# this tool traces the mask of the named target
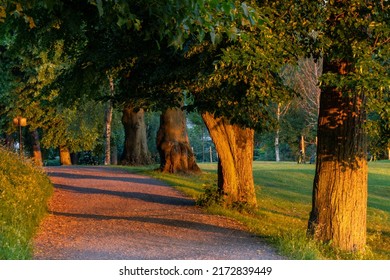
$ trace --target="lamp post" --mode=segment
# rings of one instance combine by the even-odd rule
[[[12,120],[14,125],[19,127],[19,153],[21,157],[23,153],[22,135],[22,127],[26,126],[27,125],[27,121],[26,118],[20,117],[22,116],[18,116]]]

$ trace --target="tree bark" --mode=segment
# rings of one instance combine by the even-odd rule
[[[306,162],[305,140],[304,136],[301,136],[299,142],[299,156],[298,163],[305,164]]]
[[[144,117],[144,110],[140,108],[137,112],[132,105],[130,105],[123,109],[122,123],[124,127],[125,132],[125,136],[124,149],[121,159],[121,164],[132,165],[143,165],[150,164],[151,162],[150,156],[147,144],[146,127]]]
[[[70,153],[69,149],[65,146],[60,146],[60,161],[61,165],[72,165]]]
[[[331,242],[332,246],[348,251],[360,251],[364,249],[366,242],[367,182],[366,136],[363,127],[366,116],[364,110],[364,96],[347,97],[335,89],[329,88],[323,90],[321,96],[318,129],[317,162],[313,190],[312,210],[310,215],[308,228],[309,232],[317,240],[325,242]]]
[[[196,160],[190,145],[187,132],[185,112],[178,108],[170,108],[160,115],[160,126],[157,135],[156,143],[160,158],[160,170],[163,172],[175,173],[180,172],[200,172],[200,169],[196,163]]]
[[[113,106],[112,100],[111,99],[107,101],[105,113],[105,154],[104,165],[108,165],[111,164],[111,126],[112,122]],[[110,91],[110,96],[113,96],[114,90],[114,82],[112,77],[109,77]]]
[[[33,157],[34,163],[39,166],[41,166],[43,165],[41,148],[40,145],[39,134],[37,130],[33,130],[31,133],[32,139]]]
[[[118,163],[118,149],[116,145],[113,145],[112,149],[111,147],[111,164],[113,165],[117,165]]]
[[[237,125],[232,125],[226,120],[222,118],[215,118],[211,113],[204,113],[202,116],[212,138],[219,156],[218,171],[218,187],[220,191],[224,196],[224,200],[225,206],[244,205],[251,207],[257,206],[253,175],[252,163],[253,165],[254,133],[253,129],[242,128]]]

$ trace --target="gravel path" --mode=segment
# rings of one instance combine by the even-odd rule
[[[55,186],[55,192],[49,206],[50,213],[44,220],[34,242],[34,259],[71,259],[75,260],[100,259],[110,259],[114,260],[125,259],[143,260],[154,259],[269,259],[283,259],[258,238],[244,231],[240,224],[228,218],[203,213],[201,209],[194,206],[194,202],[160,181],[137,174],[130,174],[118,169],[106,167],[73,167],[48,167],[47,171]]]

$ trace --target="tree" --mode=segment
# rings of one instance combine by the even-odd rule
[[[39,133],[37,129],[31,132],[31,136],[33,144],[32,146],[33,154],[33,159],[36,165],[42,166],[43,165],[43,161],[41,149],[40,142]]]
[[[111,135],[112,125],[113,107],[113,103],[111,99],[110,98],[107,102],[105,110],[105,153],[104,164],[107,165],[111,164]],[[115,88],[114,83],[113,77],[109,77],[109,81],[110,91],[109,97],[113,97]]]
[[[254,130],[249,128],[243,128],[238,125],[232,124],[224,118],[218,118],[207,112],[201,114],[204,121],[215,144],[219,157],[218,166],[218,187],[219,193],[223,198],[224,206],[243,208],[252,208],[257,206],[252,170],[254,139]]]
[[[280,127],[281,117],[285,115],[287,112],[289,108],[291,103],[289,102],[284,106],[280,103],[277,104],[276,114],[277,126],[275,136],[275,156],[276,162],[279,162],[280,160],[280,145],[279,147],[280,141]]]
[[[136,108],[133,104],[128,104],[123,110],[122,123],[124,127],[125,133],[125,138],[124,149],[121,160],[123,164],[136,165],[143,165],[150,164],[151,160],[147,142],[146,127],[144,113],[145,115],[144,109],[140,108]]]
[[[367,158],[366,147],[367,143],[365,126],[367,111],[375,107],[387,118],[385,107],[389,105],[387,96],[390,84],[389,79],[389,53],[390,49],[389,38],[390,22],[388,1],[330,1],[325,4],[313,2],[310,6],[314,15],[312,19],[315,24],[310,26],[318,35],[307,36],[307,42],[310,42],[312,53],[323,56],[323,75],[321,79],[321,91],[318,130],[318,141],[316,173],[313,186],[313,200],[308,229],[310,234],[317,240],[331,242],[332,246],[348,251],[363,251],[366,243],[367,179]]]
[[[319,81],[322,74],[322,57],[316,60],[312,57],[310,58],[300,58],[296,66],[288,65],[283,69],[282,74],[284,82],[296,92],[300,107],[306,114],[306,121],[308,126],[312,129],[316,129],[318,120],[318,116],[320,101],[320,95],[321,91],[319,85]]]
[[[160,157],[160,170],[164,172],[174,173],[178,172],[182,172],[186,173],[191,172],[200,172],[200,169],[196,163],[195,157],[189,142],[186,125],[187,126],[185,112],[179,108],[168,108],[161,114],[160,121],[160,127],[157,134],[156,142]]]
[[[220,157],[218,184],[220,194],[224,195],[225,205],[232,206],[236,205],[252,208],[257,206],[252,171],[254,135],[254,130],[262,132],[272,129],[275,125],[275,119],[269,105],[285,102],[292,96],[282,82],[280,74],[280,70],[285,63],[295,60],[291,55],[294,47],[292,43],[283,43],[286,39],[281,27],[286,25],[279,13],[283,13],[286,9],[286,5],[281,5],[279,10],[272,7],[272,3],[266,1],[258,6],[253,2],[251,7],[257,15],[262,14],[262,19],[252,25],[244,26],[236,25],[238,31],[235,38],[231,39],[231,34],[217,33],[215,40],[211,40],[210,44],[205,43],[195,46],[189,51],[187,56],[194,60],[197,56],[200,61],[199,65],[198,80],[192,88],[196,107],[201,112]],[[246,4],[242,4],[243,15],[249,15]]]
[[[71,160],[70,153],[75,153],[83,151],[93,151],[100,143],[104,125],[102,116],[104,115],[103,105],[93,101],[87,101],[82,99],[71,107],[67,108],[59,107],[55,108],[55,112],[49,126],[44,127],[44,135],[41,142],[45,148],[59,148],[60,152],[61,163],[64,165],[68,165],[72,164]]]

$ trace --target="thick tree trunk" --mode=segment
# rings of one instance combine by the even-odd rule
[[[150,155],[148,149],[147,143],[146,128],[144,117],[144,110],[140,109],[136,112],[133,106],[129,106],[123,109],[122,123],[124,127],[125,133],[125,138],[124,149],[121,160],[122,164],[133,165],[145,165],[151,163]]]
[[[170,173],[183,172],[200,172],[200,169],[196,163],[195,157],[191,148],[188,137],[186,125],[186,119],[185,114],[181,109],[175,108],[169,108],[160,117],[160,127],[157,134],[156,144],[160,157],[160,167],[161,171]]]
[[[60,146],[60,161],[61,165],[70,165],[72,164],[71,159],[70,153],[69,149],[65,146]]]
[[[111,125],[112,123],[113,105],[111,98],[109,101],[107,101],[105,113],[105,154],[104,165],[107,165],[111,164]],[[114,82],[112,78],[110,76],[109,80],[110,86],[110,96],[113,96],[114,90]]]
[[[309,233],[313,235],[315,239],[325,242],[331,242],[332,246],[348,251],[360,251],[364,249],[366,242],[367,181],[366,138],[363,127],[365,119],[364,106],[364,100],[362,96],[351,97],[345,96],[340,92],[333,89],[327,89],[322,92],[318,128],[317,162],[313,190],[312,209],[309,220]]]
[[[204,113],[202,116],[212,138],[219,156],[218,171],[218,188],[224,195],[225,206],[239,205],[243,206],[256,207],[257,203],[254,185],[252,165],[253,164],[254,132],[252,129],[242,128],[237,125],[232,125],[227,121],[222,118],[215,118],[211,113]]]
[[[33,130],[31,133],[32,139],[33,158],[35,164],[39,166],[41,166],[43,165],[41,148],[40,145],[39,134],[37,130]]]
[[[72,152],[71,154],[70,152],[70,156],[72,165],[78,165],[79,161],[79,157],[80,153],[76,153]]]

